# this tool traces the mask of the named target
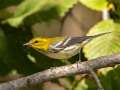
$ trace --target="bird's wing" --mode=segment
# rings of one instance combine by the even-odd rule
[[[88,42],[97,37],[111,33],[112,32],[104,32],[106,33],[102,33],[91,36],[87,36],[75,37],[67,37],[58,45],[56,46],[60,48],[60,47],[64,47],[65,48],[76,44],[80,44],[84,41],[87,41]]]
[[[64,38],[64,40],[58,42],[51,45],[49,49],[49,51],[58,52],[68,47],[72,46],[76,44],[78,44],[90,38],[89,36],[85,36],[83,37],[68,37]]]
[[[110,33],[111,32],[105,32],[107,33],[102,33],[91,36],[87,36],[75,37],[67,37],[59,41],[58,42],[51,45],[51,49],[56,51],[60,51],[68,47],[72,46],[76,44],[80,44],[84,41],[86,41],[82,46],[84,45],[93,39],[100,36]]]

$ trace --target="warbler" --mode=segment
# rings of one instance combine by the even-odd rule
[[[101,33],[93,36],[89,36],[75,37],[57,37],[51,38],[41,37],[37,37],[32,39],[27,43],[23,44],[25,45],[33,48],[41,53],[42,53],[48,56],[49,57],[56,59],[68,59],[77,54],[78,54],[80,50],[85,44],[89,42],[94,38],[96,38],[103,35],[110,33],[111,32],[107,32],[105,33]]]

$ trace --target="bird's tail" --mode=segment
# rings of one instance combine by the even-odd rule
[[[104,32],[106,33],[95,34],[97,35],[90,36],[88,37],[94,38],[104,35],[111,33],[112,32]]]

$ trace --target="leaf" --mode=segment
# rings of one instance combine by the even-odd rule
[[[75,90],[96,90],[97,88],[96,89],[96,84],[91,80],[84,78],[83,78],[74,89]]]
[[[69,0],[71,1],[67,0],[57,0],[59,1],[51,0],[26,0],[20,4],[17,9],[15,13],[14,12],[14,16],[4,21],[4,22],[8,22],[11,26],[17,27],[18,26],[22,23],[25,18],[39,11],[40,12],[49,10],[55,7],[59,16],[64,16],[65,12],[67,12],[73,5],[74,4],[78,1],[76,0]],[[49,14],[45,14],[44,16],[49,17]]]
[[[115,10],[111,12],[111,15],[114,20],[119,21],[120,21],[120,0],[112,0],[110,1],[114,4],[115,8],[114,7]]]
[[[118,64],[117,66],[113,68],[114,67],[109,67],[101,69],[98,71],[98,74],[101,80],[101,82],[103,85],[105,90],[120,90],[119,84],[120,82],[120,76],[119,78],[120,74],[120,67]]]
[[[120,90],[120,66],[119,65],[115,68],[113,68],[115,69],[110,72],[112,80],[112,84],[113,90]]]
[[[106,67],[108,68],[103,68],[98,71],[98,75],[101,82],[105,90],[114,90],[112,87],[112,82],[111,71],[115,70],[111,67]]]
[[[85,46],[83,49],[84,52],[86,57],[89,59],[91,59],[99,57],[108,55],[112,55],[112,54],[120,52],[120,24],[116,23],[115,23],[111,20],[104,20],[106,21],[102,21],[93,27],[88,34],[89,35],[95,35],[99,33],[110,32],[111,32],[111,33],[95,38],[90,42],[86,45]]]
[[[58,11],[60,15],[60,16],[64,16],[65,15],[68,10],[69,12],[69,9],[73,7],[75,3],[76,5],[77,1],[78,0],[64,0],[61,2],[62,3],[58,5]]]
[[[108,67],[106,68],[100,69],[97,74],[100,81],[104,89],[105,90],[120,90],[119,86],[120,80],[119,81],[120,77],[119,79],[120,72],[119,74],[120,68],[120,66],[118,70],[118,67],[113,69],[112,67]],[[80,81],[79,82],[77,86],[76,86],[74,90],[97,90],[98,87],[97,86],[94,79],[84,78]]]
[[[108,3],[108,1],[106,0],[79,0],[81,3],[89,8],[94,10],[101,11],[107,7]]]

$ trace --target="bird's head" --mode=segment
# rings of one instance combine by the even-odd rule
[[[48,48],[51,42],[51,39],[47,38],[46,38],[36,37],[38,38],[34,38],[32,39],[28,42],[23,45],[28,46],[33,48],[36,49],[44,50],[45,52]]]

